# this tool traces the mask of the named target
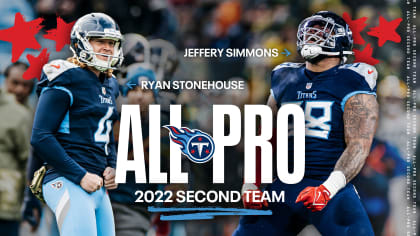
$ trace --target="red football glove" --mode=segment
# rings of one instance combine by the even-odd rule
[[[313,212],[317,211],[321,211],[327,204],[330,199],[330,192],[326,189],[324,185],[321,185],[317,187],[307,187],[303,190],[301,191],[296,200],[296,203],[301,202],[309,209]]]
[[[254,184],[244,184],[242,188],[242,199],[244,207],[244,208],[249,209],[261,209],[263,206],[268,207],[268,203],[267,200],[265,200],[261,201],[262,195],[263,195],[262,191],[258,189],[258,187]]]

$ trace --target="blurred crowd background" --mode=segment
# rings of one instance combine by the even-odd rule
[[[406,116],[407,86],[404,80],[406,76],[405,63],[405,19],[397,30],[402,37],[402,43],[387,42],[383,47],[377,47],[377,39],[366,34],[369,27],[377,26],[379,15],[389,20],[404,17],[405,1],[393,0],[313,0],[241,0],[220,1],[216,0],[60,0],[0,0],[0,30],[13,26],[15,13],[21,12],[27,21],[40,17],[45,18],[43,32],[37,35],[38,42],[51,53],[50,60],[72,57],[67,45],[61,52],[55,52],[55,43],[42,37],[45,31],[56,27],[56,17],[60,16],[68,23],[90,12],[103,12],[116,19],[125,37],[124,47],[125,57],[124,68],[115,72],[122,88],[118,104],[142,104],[142,116],[147,117],[147,104],[162,103],[162,123],[167,124],[169,113],[169,104],[183,104],[183,125],[212,133],[212,104],[234,104],[243,109],[243,104],[265,104],[269,95],[271,70],[283,61],[303,62],[296,50],[296,32],[299,21],[321,10],[329,10],[341,15],[346,11],[355,19],[367,16],[367,26],[362,33],[366,45],[354,45],[359,51],[369,43],[374,47],[373,56],[381,61],[376,67],[378,71],[378,97],[381,113],[377,136],[365,166],[354,182],[371,220],[376,235],[407,235],[407,216],[406,207],[411,204],[411,199],[407,202],[405,193],[414,189],[407,189],[406,175],[411,166],[407,158],[412,150],[407,148]],[[32,117],[36,107],[37,99],[34,92],[36,81],[23,80],[22,75],[27,67],[26,54],[39,55],[38,51],[26,50],[17,64],[11,65],[11,44],[0,40],[0,68],[1,74],[0,113],[2,120],[0,127],[0,227],[7,227],[8,223],[20,224],[20,235],[55,235],[54,219],[46,207],[42,207],[40,226],[35,213],[34,219],[21,219],[24,186],[30,179],[31,173],[25,173],[29,150],[31,119],[24,119],[20,117]],[[189,186],[163,186],[135,185],[119,188],[120,192],[142,189],[196,189],[240,190],[242,184],[243,162],[243,142],[234,147],[226,148],[225,161],[225,185],[212,185],[212,163],[196,165],[185,160],[183,171],[189,171]],[[145,212],[141,206],[137,211],[142,212],[144,228],[148,235],[189,235],[218,236],[231,235],[240,217],[217,217],[213,220],[163,223]],[[246,88],[242,90],[144,90],[139,87],[129,88],[126,84],[138,84],[140,80],[160,81],[187,80],[245,80]],[[259,58],[255,57],[241,58],[183,58],[185,48],[276,48],[282,53],[286,48],[291,54],[281,54],[277,57]],[[9,140],[10,129],[24,129],[21,141],[27,144],[20,144]],[[314,227],[308,227],[300,235],[318,235]],[[167,145],[163,144],[162,158],[167,158]],[[242,207],[238,204],[220,204],[224,207]],[[17,105],[10,101],[9,95],[14,95]],[[162,139],[167,138],[168,132],[162,130]],[[120,204],[117,192],[113,201]],[[145,140],[148,135],[147,130],[143,132]],[[147,127],[148,119],[143,121]],[[116,220],[117,228],[121,222]],[[412,234],[416,230],[410,227]],[[118,126],[115,131],[118,136]]]

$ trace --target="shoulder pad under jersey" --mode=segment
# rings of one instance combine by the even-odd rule
[[[77,68],[78,66],[73,63],[69,62],[65,60],[57,59],[59,60],[54,60],[48,63],[43,66],[43,71],[47,77],[49,81],[52,81],[53,80],[61,74],[68,70],[73,68]]]
[[[296,63],[286,62],[281,64],[280,64],[276,66],[273,70],[274,71],[275,71],[282,68],[298,68],[304,65],[303,63]]]
[[[357,73],[364,78],[372,90],[376,86],[376,82],[378,74],[376,69],[375,67],[365,63],[354,63],[352,64],[346,64],[339,67],[339,69],[348,69],[353,71]]]

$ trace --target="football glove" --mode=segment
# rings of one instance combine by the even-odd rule
[[[321,211],[327,204],[330,199],[331,193],[326,189],[324,185],[321,185],[317,187],[307,187],[302,191],[301,191],[296,200],[296,203],[301,202],[309,209],[313,212],[317,211]]]
[[[345,187],[346,183],[346,178],[344,174],[340,171],[333,171],[328,178],[324,183],[317,187],[307,187],[301,191],[297,198],[295,202],[297,203],[301,202],[309,209],[313,212],[322,210],[338,191]]]
[[[263,206],[268,207],[268,202],[265,200],[261,201],[261,198],[263,194],[261,190],[254,184],[248,184],[244,183],[242,187],[242,199],[244,207],[244,208],[249,209],[261,209]]]

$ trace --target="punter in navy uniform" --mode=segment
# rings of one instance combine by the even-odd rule
[[[80,18],[73,27],[71,34],[71,43],[70,47],[74,54],[73,58],[52,61],[44,66],[38,92],[40,96],[33,128],[31,143],[37,156],[43,159],[48,165],[49,169],[43,181],[43,195],[47,204],[55,214],[60,235],[86,235],[111,236],[115,235],[115,229],[111,205],[106,189],[114,189],[118,186],[115,182],[116,152],[112,132],[113,123],[118,119],[115,100],[118,95],[118,84],[111,71],[117,69],[123,60],[121,46],[122,37],[118,26],[112,18],[102,13],[90,13]]]

